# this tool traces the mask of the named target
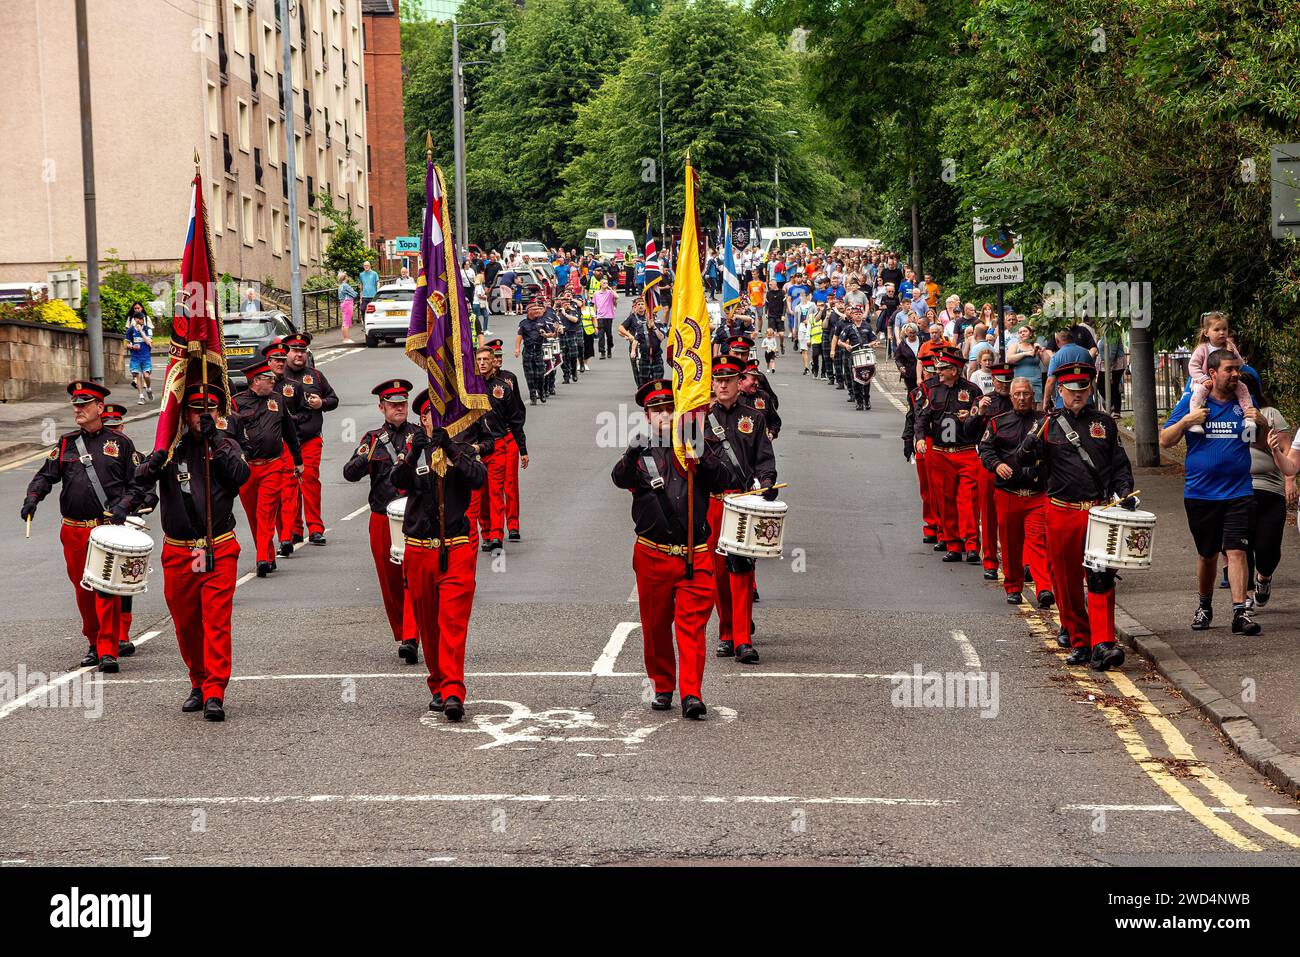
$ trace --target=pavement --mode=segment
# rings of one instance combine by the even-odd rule
[[[627,497],[608,480],[628,422],[638,415],[623,347],[544,406],[527,409],[531,466],[521,474],[523,541],[480,560],[467,652],[468,717],[458,726],[426,711],[425,670],[398,661],[379,601],[366,535],[366,489],[340,477],[357,437],[377,421],[371,384],[413,370],[398,348],[330,348],[318,360],[342,401],[327,421],[322,471],[328,546],[301,546],[269,579],[256,579],[242,512],[236,530],[244,545],[234,609],[234,671],[223,725],[178,711],[188,689],[155,568],[151,590],[135,600],[136,655],[98,683],[75,667],[82,643],[57,537],[57,508],[47,499],[27,541],[17,532],[17,506],[34,465],[0,465],[0,498],[13,504],[14,533],[0,538],[6,622],[0,647],[0,679],[32,689],[0,706],[0,864],[399,864],[420,866],[711,862],[861,864],[1300,864],[1300,806],[1244,760],[1162,675],[1134,656],[1121,672],[1087,675],[1064,667],[1050,616],[1009,608],[976,566],[947,566],[921,541],[914,468],[901,457],[901,394],[886,380],[870,412],[858,412],[786,355],[772,376],[785,424],[776,448],[788,511],[784,559],[758,568],[757,667],[709,656],[703,685],[710,718],[698,723],[648,708],[631,562],[632,534]],[[127,424],[137,444],[150,441],[152,422]]]

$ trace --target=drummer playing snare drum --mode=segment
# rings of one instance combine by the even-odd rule
[[[1130,463],[1112,418],[1088,404],[1096,376],[1096,366],[1085,361],[1062,365],[1056,379],[1062,390],[1063,407],[1048,413],[1041,426],[1028,432],[1018,454],[1027,462],[1041,457],[1048,500],[1045,517],[1047,546],[1062,623],[1072,649],[1066,663],[1103,671],[1123,663],[1125,655],[1115,641],[1114,570],[1086,571],[1088,592],[1085,606],[1083,558],[1090,508],[1120,499],[1119,505],[1133,511],[1137,506]],[[1065,646],[1065,635],[1057,639]]]
[[[73,381],[67,387],[78,429],[61,436],[28,486],[20,517],[27,522],[56,483],[62,483],[59,501],[62,520],[60,535],[68,576],[72,583],[88,646],[80,665],[86,667],[98,666],[105,673],[118,673],[119,642],[121,635],[121,597],[81,588],[88,543],[93,528],[107,523],[122,525],[144,495],[133,474],[140,458],[128,436],[104,425],[103,416],[109,389],[92,381]]]

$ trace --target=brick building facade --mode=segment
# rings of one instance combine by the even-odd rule
[[[362,0],[364,35],[364,58],[366,126],[369,133],[367,159],[369,190],[368,226],[372,245],[382,251],[385,240],[408,235],[406,167],[400,29],[398,0]]]

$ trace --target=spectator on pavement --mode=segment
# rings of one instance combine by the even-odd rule
[[[1208,357],[1206,368],[1212,383],[1204,408],[1192,409],[1190,394],[1185,394],[1171,414],[1159,436],[1160,447],[1169,448],[1186,438],[1184,505],[1197,552],[1197,582],[1198,604],[1191,627],[1195,630],[1208,630],[1213,617],[1212,604],[1219,554],[1226,552],[1233,607],[1232,633],[1257,636],[1262,630],[1247,604],[1248,551],[1256,540],[1257,508],[1252,481],[1251,445],[1265,418],[1255,409],[1249,418],[1234,395],[1240,380],[1241,360],[1223,349]],[[1203,431],[1191,432],[1191,425],[1203,425]]]
[[[1056,378],[1057,369],[1066,364],[1081,362],[1093,364],[1092,353],[1087,349],[1075,343],[1073,328],[1056,332],[1055,337],[1057,347],[1051,358],[1047,371],[1048,375],[1044,389],[1043,402],[1043,410],[1048,410],[1053,407],[1062,407],[1062,400],[1058,393]]]
[[[1251,473],[1256,506],[1256,529],[1253,548],[1248,553],[1248,597],[1252,604],[1263,608],[1270,601],[1272,577],[1280,562],[1283,534],[1286,526],[1287,506],[1296,502],[1296,484],[1293,476],[1283,475],[1270,449],[1268,439],[1274,433],[1280,434],[1285,442],[1290,442],[1290,426],[1282,414],[1267,401],[1258,378],[1251,372],[1241,375],[1252,395],[1254,408],[1258,410],[1267,426],[1256,428],[1256,440],[1251,445]]]
[[[364,315],[367,305],[376,297],[380,275],[372,269],[372,264],[368,261],[364,261],[362,270],[358,276],[360,289],[359,311]]]

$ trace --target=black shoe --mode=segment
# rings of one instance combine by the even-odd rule
[[[489,539],[484,539],[481,545],[481,551],[485,553],[492,551],[493,546],[492,545],[493,540]]]
[[[939,552],[947,551],[946,542],[940,539],[932,539],[935,543],[932,551]]]
[[[978,564],[981,560],[978,551],[973,550],[965,551],[965,562],[971,564]]]
[[[1191,626],[1192,630],[1208,630],[1213,619],[1213,613],[1211,608],[1198,606]]]
[[[750,664],[759,664],[759,654],[752,644],[746,643],[738,646],[735,650],[735,658],[739,663]]]
[[[662,711],[671,710],[672,704],[673,692],[657,692],[654,696],[651,704],[652,710]]]
[[[962,553],[957,551],[947,551],[942,560],[944,563],[958,563],[962,561]]]
[[[860,411],[865,411],[865,406],[860,400],[856,405],[856,409]]]
[[[204,702],[201,688],[193,687],[181,707],[181,711],[185,713],[192,713],[198,711],[203,708]]]
[[[414,665],[418,663],[418,641],[414,639],[400,642],[397,651],[398,657],[405,661],[407,664]]]
[[[1072,642],[1069,633],[1063,625],[1059,628],[1056,640],[1059,647],[1066,649],[1072,647]]]
[[[544,405],[547,401],[547,396],[543,394],[540,398],[540,402]]]
[[[1052,607],[1054,603],[1054,594],[1049,590],[1045,589],[1037,592],[1036,597],[1038,608],[1045,609]]]
[[[1250,612],[1246,610],[1235,610],[1231,627],[1232,633],[1252,636],[1260,634],[1263,628],[1254,620]]]
[[[259,578],[266,578],[272,569],[270,561],[258,561],[256,569],[256,576]]]
[[[866,401],[864,405],[861,408],[866,411],[870,411],[872,407],[870,401]]]
[[[289,557],[293,554],[294,548],[292,544],[286,541],[287,542],[281,542],[279,548],[279,555],[282,557]]]
[[[507,536],[509,541],[516,542],[521,540],[520,530],[516,529],[509,529]]]
[[[1021,605],[1023,598],[1020,592],[1012,592],[1006,594],[1006,603],[1013,605]]]
[[[755,587],[752,592],[754,604],[760,603],[760,596],[757,588]]]
[[[94,648],[89,648],[80,663],[80,667],[92,667],[98,665],[99,659],[97,652]]]
[[[1033,583],[1034,579],[1029,566],[1025,564],[1023,574],[1023,580],[1028,583]]]
[[[457,696],[450,696],[445,699],[443,712],[446,718],[452,722],[458,722],[462,720],[465,712],[463,703]]]
[[[536,397],[530,397],[530,405],[536,406],[538,403],[538,401]]]
[[[486,544],[484,550],[488,552],[491,552],[499,550],[504,546],[500,539],[491,539]]]
[[[1102,642],[1095,646],[1092,651],[1089,667],[1096,671],[1105,671],[1119,666],[1125,661],[1125,652],[1114,642]]]
[[[698,698],[694,696],[686,696],[681,703],[683,717],[692,720],[700,720],[704,718],[707,713],[707,709],[703,702]]]
[[[309,537],[310,544],[317,546],[325,546],[327,542],[325,535],[321,532],[312,532]]]
[[[717,657],[735,657],[734,644],[732,640],[720,640],[715,652]]]
[[[445,706],[442,696],[439,694],[435,694],[429,703],[428,710],[434,712],[442,712]]]
[[[1090,649],[1086,647],[1076,647],[1066,659],[1066,664],[1077,666],[1090,665],[1092,658],[1092,654]]]
[[[117,673],[120,671],[118,660],[114,655],[104,655],[100,660],[98,667],[99,671],[103,673]],[[1255,626],[1257,630],[1259,626]]]
[[[847,387],[842,383],[840,383],[835,386],[839,390],[843,390]]]
[[[225,720],[225,714],[222,699],[211,697],[204,702],[203,709],[203,718],[208,721],[220,722]]]
[[[274,572],[278,570],[278,566],[277,559],[273,558],[270,563],[270,571]]]
[[[1271,580],[1259,579],[1256,584],[1254,595],[1256,605],[1261,608],[1267,605],[1271,596]]]
[[[135,655],[136,647],[131,641],[124,641],[119,643],[119,657],[129,657]]]
[[[937,537],[933,535],[924,535],[922,540],[924,544],[935,544],[937,541]]]
[[[302,534],[294,533],[291,537],[291,543],[295,545],[302,543],[304,539]]]
[[[984,569],[983,576],[984,580],[993,581],[997,581],[999,576],[996,569]]]

